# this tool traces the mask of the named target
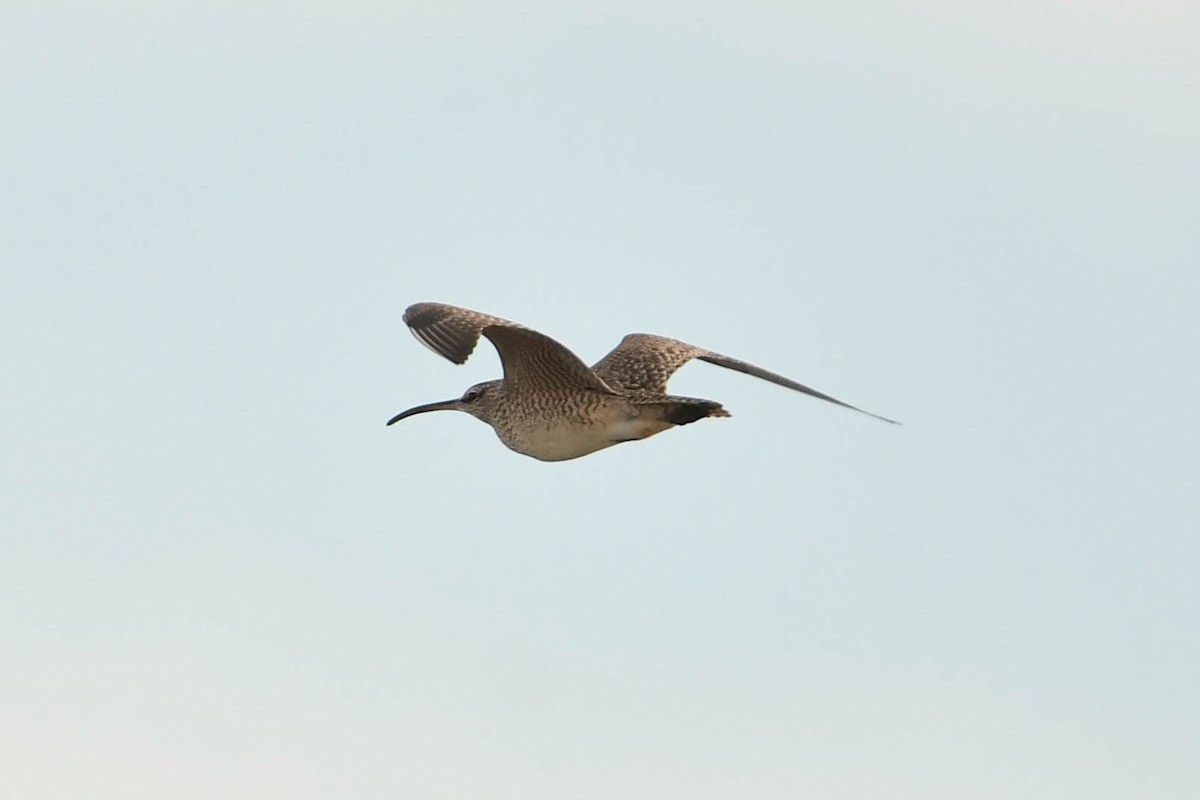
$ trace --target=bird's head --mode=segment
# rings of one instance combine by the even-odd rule
[[[492,410],[496,407],[501,395],[501,380],[494,380],[473,385],[465,391],[461,398],[425,404],[414,407],[397,414],[387,422],[389,426],[405,418],[428,411],[449,410],[462,411],[491,424]]]

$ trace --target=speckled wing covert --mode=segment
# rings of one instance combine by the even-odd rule
[[[505,383],[515,390],[559,391],[577,389],[587,389],[609,394],[615,394],[591,369],[566,347],[541,333],[505,319],[458,307],[437,303],[418,303],[405,310],[404,319],[416,338],[435,352],[458,364],[464,363],[473,352],[481,335],[485,336],[495,345],[503,365]]]
[[[503,366],[506,391],[510,388],[518,392],[530,391],[550,394],[582,389],[613,395],[617,394],[581,360],[567,348],[544,334],[519,326],[502,326],[490,325],[481,332],[492,341],[500,355]]]
[[[616,348],[593,366],[593,371],[607,384],[620,392],[635,395],[665,395],[668,379],[681,367],[694,358],[769,381],[776,384],[876,418],[893,424],[897,422],[849,404],[785,377],[740,360],[669,338],[648,334],[636,333],[625,336]]]

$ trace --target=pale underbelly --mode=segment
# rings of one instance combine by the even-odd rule
[[[607,419],[584,422],[574,418],[562,419],[524,425],[518,430],[497,433],[503,443],[514,451],[545,461],[559,461],[577,458],[622,442],[643,439],[674,426],[661,420],[643,418],[624,412],[613,412],[605,415]]]

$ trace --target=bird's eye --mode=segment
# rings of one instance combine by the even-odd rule
[[[482,393],[480,389],[472,387],[465,394],[463,398],[464,402],[472,402],[478,399]]]

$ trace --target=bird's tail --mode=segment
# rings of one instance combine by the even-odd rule
[[[662,420],[676,426],[685,425],[709,417],[730,417],[730,413],[718,402],[695,398],[670,396],[652,404],[658,407]]]

